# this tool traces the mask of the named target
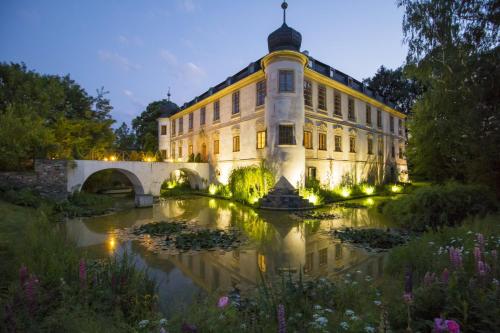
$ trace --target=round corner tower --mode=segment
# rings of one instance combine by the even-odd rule
[[[303,184],[305,179],[305,149],[303,145],[303,128],[305,119],[303,86],[304,78],[304,68],[308,60],[307,56],[299,52],[302,38],[300,33],[286,25],[284,13],[284,22],[282,26],[268,36],[268,42],[269,54],[262,59],[262,67],[265,72],[267,91],[265,107],[265,120],[268,136],[268,146],[266,159],[275,168],[277,179],[283,176],[296,188]],[[282,8],[286,10],[286,2]]]

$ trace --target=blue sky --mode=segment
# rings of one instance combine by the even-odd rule
[[[171,86],[172,100],[180,105],[230,76],[267,53],[267,35],[282,24],[281,0],[126,0],[82,0],[0,0],[0,62],[25,62],[28,68],[47,74],[69,74],[91,94],[102,85],[110,92],[109,97],[114,107],[113,116],[118,122],[130,120],[144,110],[148,103],[166,97],[167,89]],[[402,43],[402,9],[397,8],[394,0],[288,0],[287,23],[303,35],[302,49],[310,51],[310,55],[358,79],[372,76],[381,64],[394,69],[403,63],[407,49]]]

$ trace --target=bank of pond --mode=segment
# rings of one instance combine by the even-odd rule
[[[151,208],[134,209],[121,202],[119,208],[101,210],[115,213],[91,217],[61,219],[79,214],[64,214],[64,208],[44,203],[19,206],[23,202],[12,193],[0,200],[0,241],[2,318],[6,331],[153,332],[271,332],[275,331],[340,332],[418,331],[457,332],[457,327],[466,332],[493,331],[500,326],[498,250],[500,243],[500,217],[494,195],[481,186],[453,184],[422,187],[397,196],[370,196],[303,212],[281,212],[259,211],[239,203],[208,196],[184,195],[162,199]]]

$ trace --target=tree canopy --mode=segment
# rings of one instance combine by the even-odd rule
[[[112,107],[103,88],[99,89],[95,97],[91,96],[69,76],[42,75],[28,69],[24,64],[9,63],[0,63],[0,169],[7,170],[18,169],[28,164],[34,158],[63,158],[74,159],[88,157],[93,151],[104,150],[112,147],[115,137],[111,126],[114,122],[110,114]]]

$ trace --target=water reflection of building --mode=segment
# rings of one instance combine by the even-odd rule
[[[379,277],[383,269],[384,255],[370,255],[364,250],[343,244],[338,240],[333,240],[326,232],[331,229],[348,224],[357,226],[361,223],[366,226],[373,222],[369,211],[365,209],[351,209],[345,210],[349,218],[312,223],[296,223],[290,226],[290,221],[282,221],[287,216],[282,214],[261,216],[251,209],[228,202],[205,198],[192,199],[197,202],[186,205],[185,201],[168,200],[154,208],[154,219],[178,218],[209,227],[227,228],[236,227],[240,228],[249,241],[239,249],[228,251],[209,251],[189,253],[182,253],[177,255],[159,254],[159,258],[168,260],[204,290],[213,291],[218,289],[227,290],[234,286],[244,289],[253,287],[260,282],[262,277],[271,278],[282,272],[289,272],[296,276],[302,271],[304,278],[333,277],[349,271],[362,271],[362,275],[369,275],[374,278]],[[212,204],[207,204],[207,200],[212,200]]]

